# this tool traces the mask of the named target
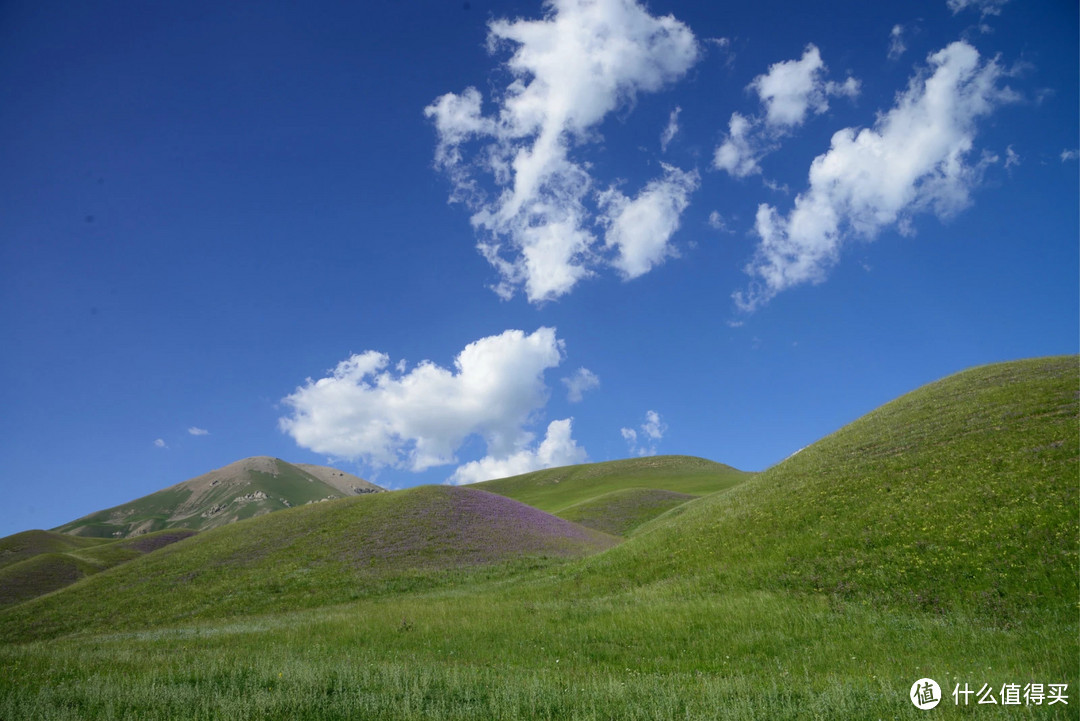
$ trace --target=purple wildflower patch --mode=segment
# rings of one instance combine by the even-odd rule
[[[618,539],[554,516],[514,500],[477,489],[446,486],[432,486],[411,491],[394,512],[371,519],[344,555],[359,567],[448,567],[483,565],[523,556],[562,556],[581,555],[602,550],[616,544]]]

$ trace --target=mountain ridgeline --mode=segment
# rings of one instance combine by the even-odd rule
[[[55,531],[76,536],[113,539],[131,537],[166,529],[181,528],[201,531],[291,507],[350,496],[383,491],[381,487],[334,468],[302,464],[293,464],[271,457],[251,457],[234,463],[121,505],[94,513],[58,527]]]

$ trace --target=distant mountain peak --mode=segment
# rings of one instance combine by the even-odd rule
[[[202,530],[308,503],[331,500],[351,495],[385,491],[381,487],[339,469],[308,464],[293,464],[267,455],[245,458],[121,505],[94,513],[54,529],[72,535],[111,538],[129,537],[169,528],[184,528]]]

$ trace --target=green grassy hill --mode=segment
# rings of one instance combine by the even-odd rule
[[[228,525],[0,613],[0,718],[473,719],[926,719],[1075,719],[1080,701],[1080,578],[1077,554],[1080,538],[1080,363],[1070,356],[1006,363],[966,371],[900,397],[760,474],[669,510],[636,528],[623,543],[471,487],[417,489],[311,506]],[[564,513],[615,502],[632,488],[662,489],[641,471],[640,485],[616,484],[591,495],[562,482],[581,470],[561,469],[521,491]],[[1002,705],[1003,687],[1065,683],[1068,704]],[[913,682],[927,676],[941,683],[943,703],[931,712],[918,711],[907,698]],[[952,689],[987,686],[999,703],[955,705]]]
[[[474,484],[479,488],[515,499],[572,521],[618,535],[626,535],[639,525],[693,497],[716,492],[742,483],[754,475],[723,464],[692,456],[655,456],[541,470],[513,477]]]
[[[427,587],[505,562],[529,565],[528,560],[581,556],[615,545],[619,539],[572,523],[504,497],[467,487],[428,486],[391,493],[375,494],[294,509],[201,533],[195,541],[172,547],[86,580],[63,594],[40,599],[0,616],[0,640],[46,636],[88,628],[138,627],[151,623],[178,622],[200,617],[223,617],[338,603],[363,597]]]
[[[254,457],[245,459],[119,506],[99,511],[54,529],[59,532],[79,536],[106,538],[124,538],[170,528],[204,530],[291,507],[353,495],[382,491],[380,487],[333,468],[291,464],[276,458]]]
[[[31,531],[0,539],[0,549],[18,549],[10,555],[23,555],[22,560],[0,566],[0,607],[17,604],[68,586],[83,578],[128,561],[195,534],[192,530],[178,529],[158,532],[131,539],[112,541],[76,538],[43,531]]]
[[[644,523],[655,518],[672,509],[698,497],[693,495],[673,491],[644,488],[628,488],[607,493],[570,506],[561,510],[558,515],[568,520],[618,536],[627,536]]]
[[[106,539],[78,538],[56,532],[41,530],[30,530],[0,538],[0,569],[10,565],[24,561],[36,555],[48,553],[61,553],[91,547],[103,543]]]
[[[1080,446],[1077,358],[1061,357],[994,365],[966,371],[924,387],[878,409],[732,490],[687,504],[681,512],[640,530],[633,541],[589,565],[589,579],[644,583],[687,577],[717,593],[729,589],[787,590],[937,612],[963,610],[987,616],[998,623],[1022,623],[1027,614],[1051,610],[1075,615],[1078,596],[1078,450]]]

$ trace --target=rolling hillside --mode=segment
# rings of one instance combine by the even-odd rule
[[[786,590],[937,612],[960,609],[983,615],[999,623],[1021,623],[1026,614],[1051,610],[1074,614],[1078,597],[1078,451],[1080,447],[1078,362],[1075,356],[998,364],[969,370],[928,385],[879,408],[729,492],[687,503],[678,514],[657,520],[617,550],[591,562],[586,578],[620,584],[631,578],[641,585],[681,577],[716,592],[734,589]]]
[[[512,477],[479,483],[475,487],[512,498],[578,523],[617,535],[627,535],[641,524],[694,497],[728,489],[746,481],[754,475],[723,464],[692,456],[655,456],[547,469]]]
[[[65,590],[0,610],[0,718],[471,719],[767,719],[929,718],[909,700],[913,681],[927,676],[940,682],[943,698],[933,718],[1075,719],[1080,676],[1078,542],[1080,538],[1080,366],[1075,356],[1006,363],[967,370],[898,398],[769,469],[724,490],[681,503],[617,539],[474,487],[428,487],[313,505],[227,525],[78,582]],[[544,473],[517,489],[567,514],[588,515],[595,506],[608,521],[625,496],[630,510],[666,501],[642,469],[634,484],[601,480],[585,491],[569,482],[582,468]],[[1064,685],[1068,704],[1003,705],[1004,687]],[[985,687],[1000,700],[993,705],[953,703],[952,690]],[[653,467],[662,482],[670,463]]]
[[[94,513],[54,529],[64,534],[103,538],[124,538],[169,528],[208,529],[286,508],[353,495],[382,491],[380,487],[334,468],[291,464],[276,458],[255,457],[242,460],[127,503]]]
[[[7,558],[22,556],[19,560],[11,563],[0,563],[0,607],[17,604],[68,586],[83,578],[124,563],[193,535],[196,531],[185,529],[174,529],[147,534],[136,538],[110,541],[99,539],[83,539],[45,531],[30,531],[0,539],[0,555],[15,549]]]
[[[429,586],[431,580],[507,562],[581,556],[618,544],[615,537],[574,524],[508,498],[469,487],[427,486],[407,490],[345,499],[288,510],[201,533],[196,541],[167,549],[89,579],[62,594],[36,600],[11,610],[13,615],[0,615],[0,640],[26,635],[52,635],[80,628],[102,628],[254,613],[344,602],[366,596]]]
[[[559,517],[618,536],[628,536],[640,526],[670,510],[698,497],[673,491],[642,488],[628,488],[610,492],[568,507],[559,512]]]
[[[91,547],[103,543],[106,539],[82,538],[74,537],[60,533],[41,530],[31,530],[0,538],[0,568],[23,561],[40,554],[49,553],[61,553]]]

